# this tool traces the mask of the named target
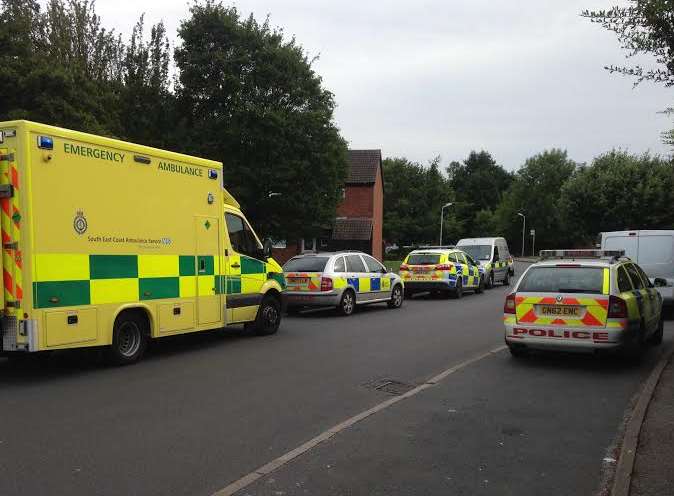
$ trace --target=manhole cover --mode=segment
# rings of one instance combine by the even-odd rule
[[[363,387],[384,392],[393,395],[401,395],[415,388],[416,386],[392,379],[386,378],[379,379],[363,384]]]

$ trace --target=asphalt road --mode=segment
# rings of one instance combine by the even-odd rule
[[[383,306],[364,308],[349,319],[327,311],[286,318],[276,336],[255,339],[235,330],[157,341],[143,362],[129,368],[102,367],[96,353],[61,353],[43,361],[17,365],[0,359],[0,495],[209,495],[339,423],[392,397],[363,385],[385,378],[411,385],[422,384],[437,373],[503,344],[501,317],[506,288],[496,288],[481,295],[466,294],[460,301],[423,297],[406,302],[402,310],[390,310]],[[417,494],[592,494],[598,487],[604,458],[616,435],[629,402],[658,357],[658,350],[651,350],[638,367],[625,367],[615,360],[557,355],[534,357],[523,362],[512,360],[506,351],[497,352],[456,372],[437,385],[360,422],[243,490],[240,494],[302,495]],[[673,325],[667,322],[665,346],[671,346]]]

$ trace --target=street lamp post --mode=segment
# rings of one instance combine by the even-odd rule
[[[443,233],[444,213],[444,209],[453,205],[453,204],[454,203],[450,202],[442,206],[441,211],[440,233],[439,240],[439,246],[442,246]]]
[[[526,256],[525,255],[525,236],[526,220],[526,216],[520,212],[518,212],[517,215],[522,217],[523,219],[522,234],[522,257]]]

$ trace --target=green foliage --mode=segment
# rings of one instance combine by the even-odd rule
[[[526,227],[525,240],[527,251],[531,249],[530,229],[536,229],[536,245],[540,248],[555,248],[568,245],[568,239],[559,212],[559,203],[562,186],[570,179],[577,165],[569,159],[565,151],[553,149],[528,158],[525,163],[516,173],[512,184],[505,194],[496,212],[496,227],[499,233],[507,238],[514,252],[521,253],[522,218],[516,214],[520,212],[526,215]]]
[[[640,54],[649,54],[654,56],[656,61],[661,67],[654,69],[647,69],[640,65],[628,66],[618,66],[610,65],[605,68],[611,72],[636,77],[636,84],[645,80],[661,83],[670,86],[674,85],[674,17],[672,13],[674,9],[674,0],[629,0],[627,6],[615,6],[609,9],[594,11],[585,10],[580,14],[592,22],[600,24],[606,29],[616,34],[623,49],[628,50],[628,58]]]
[[[473,151],[463,163],[453,162],[447,167],[447,173],[449,177],[449,185],[455,193],[456,203],[453,208],[457,218],[462,219],[462,225],[458,227],[457,237],[466,237],[473,236],[474,229],[483,229],[477,226],[479,214],[481,220],[489,221],[490,215],[483,212],[490,212],[496,209],[504,193],[512,182],[512,174],[506,171],[502,166],[498,165],[489,153],[485,151],[477,152]]]
[[[426,167],[403,158],[391,158],[383,160],[384,178],[384,238],[389,242],[394,242],[401,246],[417,244],[438,244],[441,207],[454,198],[448,182],[439,169],[439,158],[436,158]],[[445,210],[445,220],[443,237],[445,241],[455,240],[457,230],[452,206]]]
[[[183,42],[174,54],[180,74],[178,93],[187,145],[190,151],[225,162],[225,182],[265,234],[293,237],[307,236],[318,232],[332,221],[347,170],[346,145],[333,122],[334,101],[332,93],[324,89],[306,54],[294,39],[285,40],[282,31],[270,28],[268,20],[260,25],[252,16],[242,19],[237,10],[212,1],[192,5],[190,17],[181,24],[178,33]],[[282,193],[269,199],[269,193]]]
[[[576,173],[562,188],[560,203],[562,222],[567,225],[572,239],[579,244],[590,244],[600,232],[629,229],[671,229],[674,224],[674,168],[672,162],[648,155],[636,156],[620,151],[613,151],[595,159],[591,166],[580,167]]]

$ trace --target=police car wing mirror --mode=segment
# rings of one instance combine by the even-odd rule
[[[272,257],[273,245],[272,240],[268,238],[264,240],[262,252],[264,259],[268,259]]]
[[[666,287],[667,285],[667,280],[663,278],[659,278],[659,277],[654,279],[654,286],[657,287]]]

